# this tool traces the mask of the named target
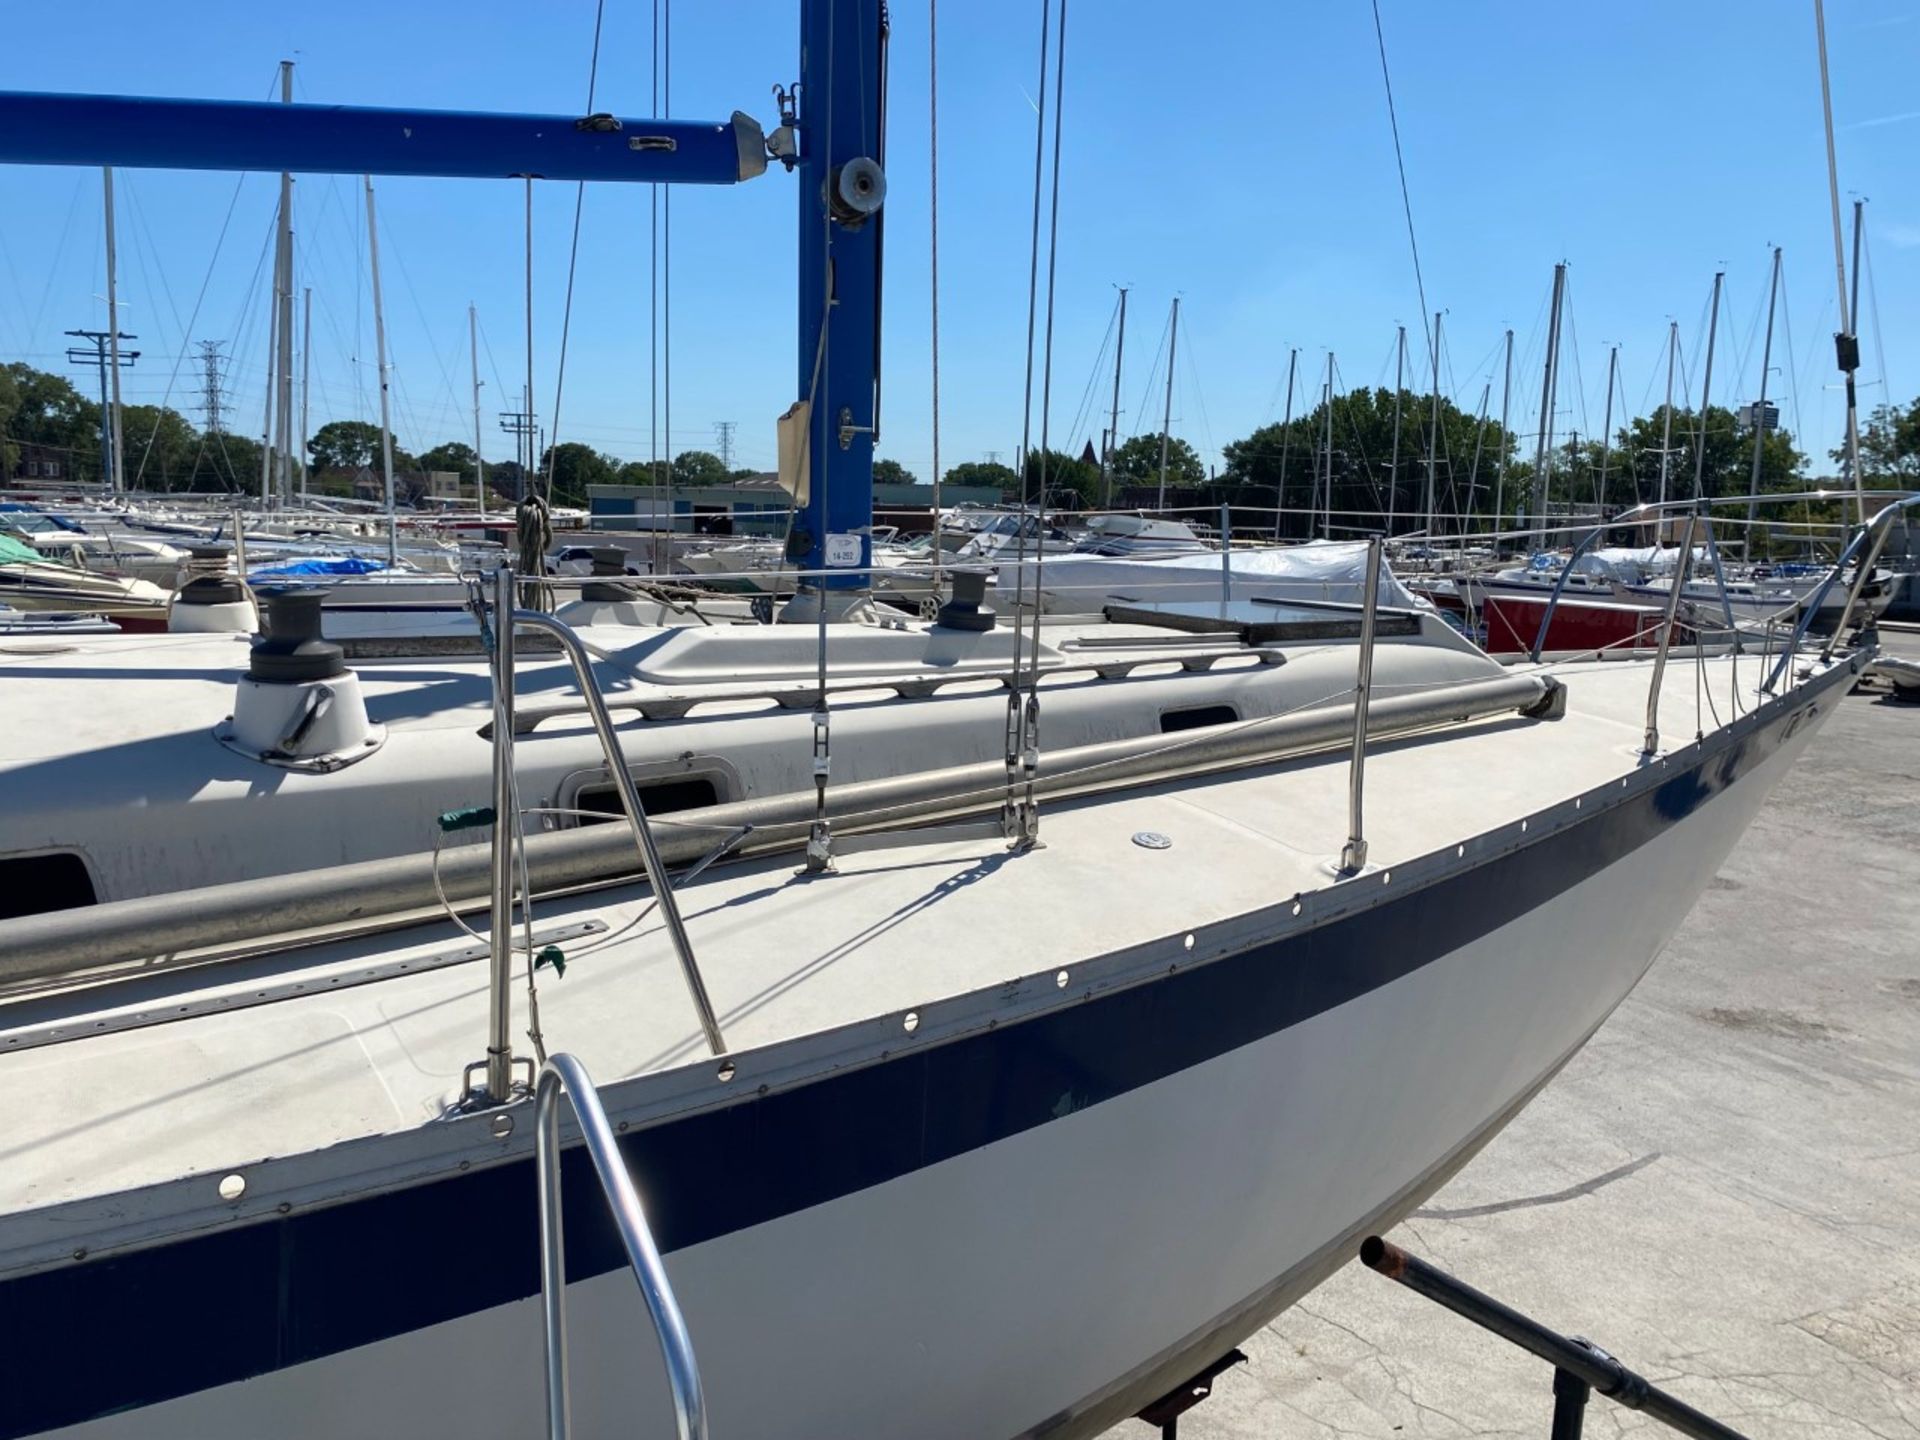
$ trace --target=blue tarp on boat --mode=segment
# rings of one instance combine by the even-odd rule
[[[249,579],[305,576],[356,575],[374,573],[388,568],[384,562],[355,556],[336,558],[313,558],[269,566],[254,567],[249,570]]]

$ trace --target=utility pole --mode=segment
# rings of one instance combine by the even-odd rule
[[[1128,287],[1119,287],[1118,330],[1109,428],[1101,457],[1101,487],[1103,508],[1110,508],[1112,503],[1112,462],[1118,439],[1118,425]]]
[[[723,465],[730,473],[733,468],[733,439],[738,423],[732,420],[715,421],[714,427],[719,455]]]
[[[1754,416],[1754,447],[1751,465],[1749,493],[1747,555],[1752,558],[1751,529],[1755,521],[1766,430],[1767,396],[1771,351],[1783,251],[1776,245],[1773,253],[1767,322],[1758,400]]]
[[[1291,435],[1291,422],[1298,351],[1297,347],[1290,349],[1286,399],[1283,422],[1283,443],[1279,477],[1276,488],[1276,515],[1274,525],[1274,537],[1277,543],[1281,537]]]
[[[390,386],[385,339],[384,320],[378,259],[374,193],[370,176],[364,176],[369,244],[369,264],[375,323],[378,374],[381,405],[382,459],[384,483],[384,498],[388,521],[388,561],[390,566],[397,563],[397,521],[395,505],[390,407]]]
[[[1596,494],[1596,516],[1604,516],[1606,484],[1610,463],[1611,427],[1611,412],[1617,373],[1618,344],[1610,350],[1608,383],[1603,424],[1603,452]]]
[[[1440,390],[1441,312],[1436,312],[1434,318],[1432,368],[1432,400],[1425,489],[1425,529],[1430,547],[1436,536],[1435,500],[1440,412]]]
[[[1566,266],[1563,262],[1555,265],[1546,358],[1543,369],[1543,396],[1538,435],[1532,507],[1533,528],[1541,544],[1545,541],[1547,500],[1549,493],[1549,471],[1560,325]]]
[[[531,464],[528,458],[531,437],[535,434],[535,417],[531,409],[530,392],[523,388],[523,411],[499,412],[498,421],[500,430],[515,436],[515,464],[520,469],[519,498],[526,499],[531,495]]]
[[[1500,456],[1496,474],[1495,516],[1493,549],[1496,557],[1499,551],[1498,532],[1504,528],[1504,489],[1511,436],[1509,428],[1512,369],[1513,332],[1510,328],[1505,331],[1505,349]]]
[[[122,416],[117,299],[117,254],[112,167],[103,167],[104,212],[108,309],[107,343],[108,347],[108,373],[111,385],[110,417],[103,417],[103,426],[111,434],[105,478],[110,480],[112,491],[117,494],[124,490],[124,469],[122,451]]]
[[[1708,414],[1717,329],[1718,308],[1725,272],[1716,272],[1711,296],[1709,333],[1704,369],[1702,399],[1696,445],[1694,498],[1699,501],[1704,494]]]
[[[1179,297],[1173,299],[1170,322],[1168,362],[1160,464],[1157,509],[1164,512],[1166,484],[1170,441],[1170,418],[1174,379],[1179,305]]]
[[[304,509],[308,495],[309,460],[307,454],[307,447],[310,436],[310,362],[311,340],[311,286],[304,288],[301,356],[299,463],[301,503]]]
[[[1402,398],[1406,349],[1406,331],[1403,324],[1397,327],[1397,341],[1394,398],[1394,409],[1389,482],[1386,534],[1390,539],[1394,532],[1397,501],[1397,488],[1402,416]]]
[[[92,365],[98,370],[101,403],[100,462],[102,484],[109,484],[116,467],[116,446],[112,416],[113,407],[109,403],[109,369],[116,371],[123,366],[131,366],[139,357],[140,352],[120,350],[117,341],[137,339],[136,335],[118,332],[111,336],[107,332],[79,329],[63,332],[69,336],[92,341],[92,348],[70,347],[66,354],[70,363]]]
[[[291,456],[293,432],[292,396],[293,392],[293,288],[292,175],[284,170],[281,174],[275,276],[277,347],[275,353],[276,467],[273,504],[285,507],[290,499]],[[293,62],[284,60],[280,63],[281,103],[293,103]]]
[[[482,441],[480,395],[482,386],[477,363],[477,314],[475,306],[470,302],[469,309],[470,351],[470,364],[474,434],[474,451],[476,471],[476,499],[479,514],[484,517],[486,513],[486,486],[484,466],[481,450]]]

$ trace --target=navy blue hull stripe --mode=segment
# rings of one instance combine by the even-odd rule
[[[661,1250],[671,1252],[850,1194],[1047,1123],[1063,1111],[1095,1105],[1276,1033],[1405,976],[1547,902],[1633,851],[1703,805],[1777,748],[1789,726],[1785,713],[1661,783],[1524,848],[1363,911],[1193,969],[927,1050],[623,1136],[622,1148],[641,1183]],[[531,1159],[0,1283],[0,1437],[16,1437],[269,1372],[538,1294],[536,1194]],[[565,1156],[569,1277],[577,1281],[620,1267],[623,1255],[582,1151]]]

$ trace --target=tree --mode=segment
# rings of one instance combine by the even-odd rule
[[[1160,472],[1161,438],[1158,433],[1137,435],[1120,445],[1113,455],[1110,468],[1116,484],[1158,484]],[[1205,466],[1189,443],[1177,437],[1170,437],[1167,449],[1167,484],[1171,487],[1191,487],[1205,483],[1207,478]]]
[[[1024,496],[1045,508],[1061,507],[1078,508],[1099,504],[1099,476],[1097,467],[1077,457],[1055,450],[1033,450],[1027,457]]]
[[[603,454],[580,442],[566,442],[549,448],[542,459],[540,469],[544,484],[549,485],[555,497],[576,505],[586,502],[587,486],[614,483],[618,464],[612,457]]]
[[[1269,505],[1278,497],[1281,533],[1300,536],[1319,532],[1307,515],[1315,508],[1332,512],[1326,524],[1335,535],[1392,512],[1396,532],[1424,526],[1430,437],[1433,433],[1433,397],[1402,390],[1399,399],[1401,420],[1398,470],[1393,466],[1394,393],[1381,387],[1335,396],[1331,403],[1331,498],[1320,493],[1327,485],[1327,402],[1286,424],[1268,424],[1225,447],[1226,484],[1267,490]],[[1435,514],[1447,517],[1490,513],[1496,474],[1503,457],[1511,461],[1515,438],[1494,420],[1484,421],[1442,396],[1432,470]],[[1511,514],[1515,489],[1510,467],[1503,507]]]
[[[250,437],[219,432],[206,432],[199,436],[180,488],[196,491],[241,491],[257,493],[261,463],[261,448],[258,441]]]
[[[725,485],[729,478],[729,472],[719,457],[702,450],[687,450],[674,457],[671,469],[672,482],[678,485],[698,487]]]
[[[462,442],[446,442],[421,454],[416,462],[419,469],[428,472],[451,472],[466,478],[476,474],[475,453],[472,447]]]
[[[12,474],[18,458],[18,450],[10,435],[13,418],[19,406],[19,387],[11,372],[11,367],[0,367],[0,481]]]
[[[1910,488],[1920,481],[1920,396],[1903,408],[1884,403],[1873,410],[1859,431],[1862,480]],[[1849,458],[1843,445],[1831,452],[1833,460],[1845,470]]]
[[[670,478],[670,473],[665,463],[635,460],[622,463],[615,472],[610,483],[635,486],[647,486],[659,483],[667,483]]]
[[[201,440],[193,425],[171,408],[142,405],[123,406],[121,424],[123,451],[122,468],[128,488],[169,490],[186,487],[191,477]]]
[[[1020,486],[1019,476],[1012,468],[997,462],[971,461],[949,467],[942,478],[945,484],[970,487],[991,488],[997,490],[1005,497],[1017,496]]]
[[[371,423],[354,420],[336,420],[323,425],[308,442],[308,450],[313,468],[318,471],[333,470],[355,471],[361,468],[378,468],[383,462],[381,428]],[[396,446],[395,469],[401,469],[400,452]]]
[[[918,484],[917,478],[899,461],[889,458],[875,460],[872,469],[872,480],[876,486],[881,484],[912,485]]]
[[[100,406],[81,395],[67,379],[15,362],[3,367],[9,382],[11,414],[3,420],[7,438],[16,446],[24,444],[62,452],[69,476],[78,480],[99,479],[99,444]]]
[[[1672,452],[1668,460],[1666,497],[1670,502],[1695,494],[1696,473],[1706,496],[1745,495],[1750,485],[1754,434],[1726,407],[1708,406],[1704,434],[1696,412],[1675,408],[1671,422]],[[1666,407],[1660,406],[1649,416],[1634,418],[1615,439],[1614,474],[1607,486],[1607,504],[1619,506],[1659,500],[1662,440],[1666,432]],[[1766,434],[1762,447],[1761,491],[1766,492],[1796,488],[1805,462],[1788,431],[1776,429]],[[1599,446],[1590,446],[1573,474],[1553,479],[1555,495],[1574,494],[1589,502],[1594,491],[1590,472],[1597,463]],[[1626,452],[1626,474],[1620,477],[1622,451]]]

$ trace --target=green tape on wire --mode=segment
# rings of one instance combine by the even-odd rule
[[[534,966],[536,970],[550,964],[555,969],[556,975],[563,978],[567,962],[563,952],[559,946],[550,944],[543,948],[537,957]]]
[[[496,821],[496,810],[490,806],[475,806],[443,812],[438,818],[437,822],[442,832],[449,833],[461,830],[491,826]]]

